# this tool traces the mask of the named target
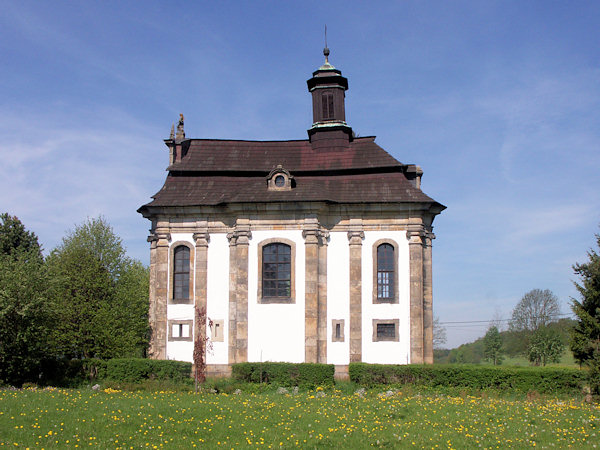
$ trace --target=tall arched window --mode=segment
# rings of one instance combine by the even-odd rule
[[[292,257],[290,245],[279,243],[273,243],[262,246],[262,296],[269,298],[290,298],[292,294],[292,286],[291,267]]]
[[[377,247],[377,299],[380,301],[393,301],[395,297],[395,261],[394,248],[391,244],[383,243]]]
[[[175,248],[174,253],[173,278],[173,300],[189,300],[190,282],[190,250],[187,246],[181,245]]]

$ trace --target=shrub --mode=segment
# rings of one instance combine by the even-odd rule
[[[160,380],[183,381],[190,378],[191,374],[192,364],[187,362],[168,360],[159,360],[135,358],[124,358],[120,359],[113,359],[106,361],[105,379],[122,382],[137,383],[146,380]]]
[[[68,387],[75,388],[104,377],[106,370],[106,361],[98,359],[76,359],[58,358],[56,359],[46,359],[41,361],[41,372],[38,381],[39,385],[50,385],[60,387]]]
[[[535,390],[540,393],[554,393],[558,394],[579,393],[587,378],[587,372],[582,370],[566,368],[485,367],[479,366],[457,365],[433,366],[429,365],[380,365],[360,363],[350,363],[349,368],[349,374],[351,381],[364,386],[372,386],[382,384],[409,384],[442,387],[458,387],[474,389],[493,389],[503,391],[511,391],[527,392]]]
[[[331,364],[293,363],[283,363],[267,362],[259,363],[254,362],[250,363],[240,363],[232,365],[232,377],[237,380],[254,383],[271,383],[278,384],[282,386],[298,386],[308,388],[313,388],[317,386],[333,385],[335,366]]]

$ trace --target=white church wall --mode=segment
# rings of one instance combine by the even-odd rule
[[[331,232],[327,250],[327,362],[331,364],[345,365],[349,363],[349,246],[346,232]],[[343,332],[344,338],[344,342],[332,342],[332,320],[344,320],[344,328]]]
[[[304,362],[304,347],[305,325],[304,321],[305,295],[305,245],[301,230],[268,230],[264,231],[252,231],[248,254],[248,362],[271,361]],[[283,238],[294,242],[296,247],[295,268],[295,304],[267,304],[258,302],[258,257],[257,250],[259,242],[272,238]]]
[[[207,279],[207,317],[214,321],[219,320],[223,320],[223,342],[212,342],[213,349],[212,353],[207,352],[207,364],[228,364],[228,359],[229,295],[229,243],[225,233],[221,234],[211,234],[208,250]],[[211,330],[207,328],[207,333],[210,338]]]
[[[409,364],[410,346],[410,300],[409,253],[408,243],[405,231],[366,231],[362,247],[362,361],[368,363],[401,364]],[[373,246],[379,239],[390,239],[396,242],[398,249],[397,255],[398,259],[398,304],[383,303],[379,304],[373,304]],[[394,319],[399,319],[399,342],[373,342],[373,319],[389,320]]]

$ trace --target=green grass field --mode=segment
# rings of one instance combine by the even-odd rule
[[[399,447],[452,448],[561,447],[599,444],[600,406],[587,404],[578,399],[556,399],[544,397],[531,401],[490,396],[446,395],[434,392],[398,391],[387,397],[371,391],[362,397],[333,390],[302,392],[296,395],[282,395],[275,392],[239,395],[162,392],[124,392],[108,389],[103,391],[52,389],[0,390],[0,446],[40,448],[89,447],[112,448],[186,448],[198,446],[231,448],[248,447],[309,447],[330,448]]]

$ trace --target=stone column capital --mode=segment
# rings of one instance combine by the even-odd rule
[[[151,250],[155,249],[157,246],[158,241],[158,237],[155,233],[151,232],[151,233],[147,238],[147,242],[151,244],[150,245]]]
[[[431,245],[431,241],[436,238],[435,234],[433,232],[433,227],[431,226],[426,226],[425,228],[424,235],[425,233],[426,243],[427,245]]]
[[[201,232],[197,232],[193,234],[193,238],[195,242],[196,247],[208,247],[208,245],[210,241],[210,236],[208,232],[207,231],[203,231]]]
[[[169,241],[171,241],[171,234],[168,232],[155,232],[154,235],[156,238],[156,245],[159,246],[167,246],[169,245]]]
[[[412,226],[409,225],[409,227],[406,232],[406,237],[410,244],[418,245],[422,245],[425,243],[426,231],[422,225]]]
[[[350,230],[347,232],[347,236],[349,241],[349,245],[362,245],[362,241],[365,237],[364,231],[360,230]]]
[[[227,238],[231,247],[236,245],[236,237],[234,233],[235,232],[228,232],[226,235]]]
[[[227,239],[229,240],[230,246],[241,245],[249,245],[249,242],[252,238],[252,233],[249,229],[236,229],[231,232],[227,233]]]
[[[317,229],[304,229],[302,232],[302,236],[304,239],[306,244],[318,244],[319,240],[318,237],[319,230]]]
[[[327,245],[327,240],[329,236],[329,232],[325,230],[322,230],[318,228],[307,228],[302,231],[302,236],[305,240],[305,244],[314,244]]]
[[[330,235],[329,231],[325,230],[320,230],[319,233],[320,244],[323,245],[327,246],[328,244],[328,240]]]

